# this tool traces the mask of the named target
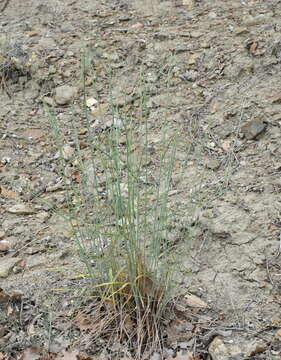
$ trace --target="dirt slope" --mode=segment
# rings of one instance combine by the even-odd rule
[[[183,262],[178,280],[183,293],[188,290],[203,298],[218,315],[207,323],[210,328],[213,320],[220,327],[251,331],[252,338],[262,337],[267,345],[256,359],[273,359],[280,349],[273,345],[277,329],[281,328],[280,309],[280,244],[281,210],[280,206],[281,172],[281,2],[277,0],[267,1],[210,0],[174,2],[146,2],[74,0],[27,0],[23,1],[11,0],[0,14],[2,88],[0,114],[0,183],[1,187],[0,230],[0,284],[4,291],[22,291],[26,300],[23,309],[24,325],[9,325],[10,338],[1,344],[12,353],[35,343],[43,344],[48,336],[46,311],[51,311],[55,319],[70,308],[68,290],[75,288],[77,295],[86,282],[73,280],[82,270],[67,224],[53,209],[64,206],[65,192],[60,183],[57,154],[50,132],[50,125],[44,110],[44,104],[55,106],[66,144],[70,139],[71,116],[81,130],[85,121],[81,107],[83,100],[80,59],[82,46],[87,49],[88,72],[86,84],[87,97],[93,96],[90,68],[97,74],[97,92],[102,103],[107,103],[109,87],[108,69],[112,69],[112,89],[114,101],[122,106],[133,105],[140,72],[143,68],[150,91],[149,108],[149,141],[157,148],[161,119],[165,118],[171,136],[180,130],[171,201],[174,217],[171,226],[171,239],[176,245],[176,253]],[[63,101],[55,91],[60,85],[68,85],[72,93]],[[100,126],[111,119],[108,114],[98,118]],[[169,90],[166,85],[168,68],[172,73]],[[91,114],[91,122],[97,121],[97,114]],[[74,105],[69,103],[74,95]]]

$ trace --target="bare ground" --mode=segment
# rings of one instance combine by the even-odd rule
[[[281,149],[280,145],[281,107],[281,36],[281,1],[266,1],[218,1],[150,2],[107,1],[103,2],[73,0],[55,1],[27,0],[23,2],[11,0],[0,14],[3,55],[1,54],[2,74],[9,65],[3,45],[5,37],[11,45],[9,61],[20,57],[23,70],[13,69],[14,76],[6,72],[2,82],[0,136],[1,226],[0,283],[5,293],[22,292],[21,321],[9,314],[4,300],[0,352],[14,355],[31,345],[45,345],[50,343],[50,331],[64,336],[71,347],[78,346],[77,333],[58,326],[59,319],[72,310],[76,297],[88,281],[75,279],[83,270],[66,224],[54,209],[64,207],[65,191],[59,184],[56,152],[44,108],[45,103],[56,106],[66,144],[70,139],[70,118],[74,117],[78,129],[83,129],[81,66],[81,47],[87,48],[89,66],[97,75],[97,92],[101,102],[107,103],[109,84],[108,69],[112,69],[113,101],[124,107],[137,105],[134,96],[141,68],[151,92],[149,102],[149,142],[157,149],[161,119],[165,118],[171,136],[180,131],[171,200],[174,215],[171,225],[171,239],[175,244],[175,253],[183,263],[178,280],[182,293],[188,290],[205,300],[211,309],[202,326],[208,332],[211,328],[231,329],[233,338],[238,332],[246,336],[247,342],[258,339],[263,341],[262,350],[248,356],[257,359],[277,359],[280,354],[280,314],[280,227]],[[74,104],[58,105],[55,98],[55,88],[66,84],[74,87],[76,92]],[[221,359],[206,346],[200,349],[202,358]],[[90,70],[86,88],[88,97],[93,96]],[[171,82],[168,90],[165,83],[167,69],[171,69]],[[105,128],[101,122],[111,121],[105,114],[99,117],[101,132]],[[184,347],[196,352],[194,340]],[[90,121],[96,122],[98,115],[93,114]],[[151,173],[156,165],[151,157]],[[236,359],[247,358],[245,354]]]

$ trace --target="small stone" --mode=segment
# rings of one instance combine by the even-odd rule
[[[185,8],[191,9],[193,8],[195,4],[195,0],[182,0],[182,6],[187,7]]]
[[[211,159],[206,163],[206,167],[213,170],[217,170],[220,166],[220,161],[215,159]]]
[[[240,35],[247,34],[249,32],[247,28],[245,27],[238,27],[237,29],[236,27],[235,33],[236,35]]]
[[[185,350],[188,349],[189,343],[190,342],[184,341],[183,342],[179,342],[178,345],[180,348]]]
[[[57,71],[56,67],[54,65],[50,65],[48,71],[50,75],[52,75],[56,73]]]
[[[144,27],[144,24],[140,23],[136,23],[132,25],[131,28],[134,29],[139,29]]]
[[[55,103],[53,99],[54,98],[48,97],[47,96],[43,98],[43,103],[44,103],[52,107],[55,106]]]
[[[196,71],[190,70],[192,71],[189,71],[179,75],[179,77],[183,80],[192,82],[196,81],[197,77],[198,79],[198,73]]]
[[[132,19],[131,16],[127,15],[124,15],[119,17],[119,21],[124,22],[128,21]]]
[[[80,135],[84,135],[88,133],[88,129],[86,128],[80,128],[78,134]]]
[[[257,354],[265,351],[267,346],[263,340],[257,339],[246,339],[241,336],[237,336],[225,342],[219,337],[215,337],[209,346],[208,350],[210,355],[213,360],[242,359],[251,358]]]
[[[100,105],[93,109],[91,109],[91,114],[97,117],[100,116],[104,116],[109,108],[109,105],[107,104],[100,104]]]
[[[161,360],[161,358],[162,358],[160,354],[156,352],[154,352],[152,356],[151,355],[150,360]]]
[[[5,235],[5,232],[2,230],[0,230],[0,240],[4,239]]]
[[[192,30],[190,34],[192,38],[197,38],[195,39],[199,38],[204,35],[204,33],[200,31],[196,30],[193,31]]]
[[[43,255],[39,255],[35,254],[27,258],[26,263],[26,267],[27,269],[31,269],[45,265],[46,265],[46,261],[47,263],[48,261],[45,254]]]
[[[28,215],[33,214],[37,211],[36,210],[29,206],[24,204],[17,204],[8,208],[7,211],[10,213],[20,215]]]
[[[38,36],[40,34],[36,31],[27,31],[26,34],[27,36],[32,37]]]
[[[62,155],[64,159],[65,160],[69,160],[73,157],[75,150],[74,148],[69,145],[65,145],[62,150]]]
[[[184,296],[185,301],[188,306],[193,307],[206,308],[208,307],[207,303],[195,295],[191,294],[188,294]]]
[[[257,136],[263,132],[266,126],[264,122],[258,119],[255,119],[248,122],[241,127],[241,131],[248,140],[252,140],[256,138]]]
[[[154,35],[154,39],[162,41],[168,40],[170,36],[168,35],[170,34],[161,33],[157,33]]]
[[[210,19],[216,19],[217,18],[217,14],[216,13],[212,11],[212,12],[209,13],[208,16]]]
[[[67,33],[70,32],[75,31],[75,27],[73,25],[69,24],[62,24],[61,28],[61,32],[63,33]]]
[[[270,22],[273,15],[273,13],[269,12],[265,14],[260,14],[256,16],[248,15],[244,16],[242,20],[245,25],[249,25],[250,26],[262,24],[269,22]]]
[[[188,65],[195,65],[197,62],[200,56],[200,54],[199,53],[195,53],[191,55],[188,60]]]
[[[55,89],[55,102],[59,105],[66,105],[70,103],[76,95],[77,93],[77,88],[71,86],[65,85],[61,86],[60,86]]]
[[[178,45],[180,46],[176,46],[174,50],[176,54],[188,51],[190,50],[190,47],[186,45]]]
[[[5,240],[1,240],[0,243],[0,252],[2,251],[4,252],[9,250],[11,246],[12,245],[8,242],[10,241]]]
[[[22,259],[18,258],[2,258],[0,261],[0,278],[6,278],[12,270]]]

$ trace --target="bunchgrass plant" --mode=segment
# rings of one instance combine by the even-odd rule
[[[137,101],[128,111],[115,105],[109,85],[108,107],[112,125],[98,133],[91,125],[88,115],[89,110],[86,106],[86,95],[84,95],[85,125],[87,146],[82,148],[78,129],[74,121],[71,122],[71,136],[75,149],[75,157],[70,166],[64,156],[64,145],[57,116],[48,111],[52,129],[60,155],[60,171],[64,178],[67,190],[68,208],[67,214],[73,229],[80,253],[81,258],[87,269],[87,274],[91,282],[91,312],[87,311],[91,342],[101,337],[110,342],[126,343],[135,358],[141,358],[143,353],[148,350],[161,349],[163,345],[163,331],[164,315],[172,296],[174,266],[175,262],[172,258],[172,252],[166,236],[169,213],[168,193],[170,189],[172,171],[175,158],[176,140],[174,135],[167,136],[165,119],[160,123],[162,137],[159,145],[154,154],[150,155],[149,140],[148,107],[149,93],[146,88],[144,75],[141,73]],[[82,74],[85,81],[85,57],[82,57]],[[135,106],[141,115],[136,121],[134,114]],[[166,71],[168,89],[170,72]]]

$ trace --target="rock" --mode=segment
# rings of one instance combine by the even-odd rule
[[[189,8],[187,9],[191,9],[193,8],[195,4],[195,0],[182,0],[182,6]]]
[[[35,254],[27,258],[26,263],[26,267],[27,269],[31,269],[42,266],[46,265],[46,263],[50,264],[50,260],[48,259],[47,258],[45,254],[43,255],[39,255]]]
[[[131,28],[134,29],[140,29],[144,27],[144,24],[140,23],[136,23],[132,25]]]
[[[73,157],[75,150],[74,148],[69,145],[65,145],[64,147],[63,145],[62,151],[62,155],[65,161],[69,160]]]
[[[208,307],[207,303],[195,295],[191,294],[189,294],[184,296],[185,301],[188,306],[193,307],[206,308]]]
[[[229,340],[229,337],[225,343],[220,337],[216,337],[211,343],[208,350],[212,360],[222,360],[243,359],[250,358],[261,352],[265,351],[267,346],[263,340],[259,339],[246,339],[241,336],[237,336]]]
[[[155,39],[162,41],[165,41],[169,39],[170,37],[171,36],[167,33],[155,33],[154,38]]]
[[[248,15],[244,16],[242,20],[245,25],[251,25],[249,26],[256,25],[257,25],[265,23],[270,22],[273,15],[273,13],[269,12],[265,14],[260,14],[256,16]]]
[[[10,213],[20,215],[28,215],[36,213],[36,210],[29,206],[25,204],[17,204],[8,208],[7,211]]]
[[[4,252],[10,249],[11,245],[9,242],[10,241],[5,240],[1,240],[0,243],[0,252],[2,251]]]
[[[14,266],[15,266],[23,259],[19,258],[2,258],[0,261],[0,278],[6,278],[12,270]]]
[[[179,77],[183,80],[192,82],[196,81],[196,80],[198,77],[198,72],[191,70],[189,71],[179,75]]]
[[[188,60],[188,65],[195,65],[198,61],[200,57],[200,54],[198,53],[193,53],[195,54],[191,54]]]
[[[211,159],[206,163],[206,167],[213,170],[217,170],[220,166],[220,161],[216,159]]]
[[[235,31],[235,34],[238,35],[243,35],[248,33],[249,32],[247,28],[245,27],[237,27]]]
[[[43,98],[43,103],[48,105],[52,107],[55,106],[55,100],[54,102],[53,98],[46,96]]]
[[[159,353],[155,352],[154,352],[152,356],[151,355],[150,360],[161,360],[161,355]]]
[[[263,132],[266,126],[266,125],[262,120],[258,119],[255,119],[248,122],[241,127],[241,131],[248,140],[252,140],[256,138],[257,136]]]
[[[173,359],[178,360],[193,360],[194,358],[193,354],[191,352],[187,351],[179,351],[178,353],[177,351],[176,357]]]
[[[205,34],[201,31],[195,30],[194,30],[190,32],[190,36],[193,38],[197,38],[195,39],[199,38]]]
[[[70,103],[76,95],[77,93],[77,88],[75,87],[70,86],[66,85],[62,85],[64,86],[60,86],[55,89],[55,102],[59,105],[66,105]]]

